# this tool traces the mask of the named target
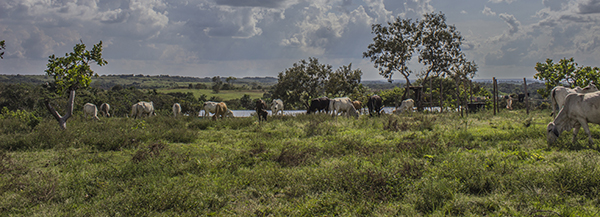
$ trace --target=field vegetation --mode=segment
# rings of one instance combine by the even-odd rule
[[[557,145],[547,146],[545,139],[545,126],[551,119],[547,110],[535,111],[528,115],[523,110],[503,111],[494,117],[488,110],[461,118],[457,113],[419,113],[376,117],[362,116],[358,119],[341,117],[335,118],[323,114],[274,117],[260,123],[254,118],[237,118],[214,121],[193,117],[173,118],[164,115],[143,119],[109,118],[93,121],[76,116],[70,120],[68,130],[62,130],[49,118],[36,118],[25,111],[13,112],[4,110],[0,119],[0,212],[2,216],[145,216],[149,215],[216,216],[317,216],[330,215],[353,216],[421,215],[470,216],[596,216],[600,214],[600,156],[597,145],[588,146],[582,134],[576,143],[570,143],[570,132],[562,135]],[[591,128],[594,140],[600,141],[600,128],[594,124]]]

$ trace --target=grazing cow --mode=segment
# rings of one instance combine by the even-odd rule
[[[154,110],[153,103],[154,102],[148,102],[140,101],[132,106],[132,109],[131,116],[135,118],[136,119],[145,115],[149,116],[156,115]]]
[[[226,104],[223,102],[219,102],[221,103],[217,103],[215,107],[215,111],[213,116],[212,119],[215,120],[220,117],[222,119],[225,117],[233,117],[233,112],[227,108]]]
[[[176,117],[181,115],[181,107],[179,103],[174,103],[172,108],[174,117]]]
[[[266,109],[267,109],[267,106],[265,101],[261,99],[258,99],[256,102],[256,113],[258,117],[259,121],[266,121],[268,113]]]
[[[354,107],[359,113],[359,114],[362,113],[362,102],[358,100],[353,101],[352,103]]]
[[[367,107],[368,107],[370,116],[371,116],[375,113],[379,116],[381,111],[382,103],[382,99],[380,96],[376,95],[373,95],[368,98]]]
[[[506,96],[505,97],[506,101],[507,99],[507,104],[506,108],[510,110],[512,110],[512,104],[513,100],[512,96],[508,95]]]
[[[554,87],[551,91],[551,99],[552,111],[551,116],[557,115],[556,111],[561,109],[564,105],[565,103],[565,99],[568,94],[575,93],[589,93],[598,91],[597,87],[592,83],[589,84],[589,85],[583,88],[579,87],[577,87],[573,88],[573,89],[561,86]]]
[[[83,107],[84,117],[87,118],[87,116],[91,116],[89,117],[96,120],[100,120],[99,119],[97,116],[98,111],[96,105],[95,105],[91,103],[85,103]]]
[[[102,113],[103,117],[110,117],[109,111],[110,109],[110,105],[107,103],[102,103],[100,107],[100,112]]]
[[[343,97],[341,98],[335,98],[330,100],[330,111],[332,111],[332,115],[334,116],[338,116],[340,112],[341,113],[344,113],[347,117],[351,115],[355,117],[356,118],[358,118],[358,113],[354,107],[354,106],[351,99],[347,97]]]
[[[329,109],[330,99],[327,97],[322,97],[320,98],[319,98],[311,100],[310,106],[308,110],[307,109],[307,114],[311,114],[311,113],[319,111],[326,111],[326,113]]]
[[[407,100],[403,100],[400,107],[392,112],[395,114],[398,114],[404,112],[404,111],[408,111],[413,112],[414,110],[414,100],[412,99],[405,99]]]
[[[271,107],[272,115],[277,115],[280,111],[282,116],[284,113],[284,108],[283,101],[280,99],[274,99],[271,104]]]
[[[204,113],[203,117],[208,117],[210,113],[215,113],[216,111],[216,105],[219,103],[211,101],[207,101],[206,103],[205,101],[203,108],[205,112]]]
[[[547,138],[548,144],[553,144],[562,132],[568,130],[573,129],[573,142],[575,142],[578,131],[582,126],[588,137],[589,144],[593,144],[593,142],[589,128],[588,123],[600,124],[600,110],[597,109],[600,107],[600,92],[593,92],[591,93],[572,93],[567,96],[564,103],[564,107],[559,112],[555,119],[547,125]]]

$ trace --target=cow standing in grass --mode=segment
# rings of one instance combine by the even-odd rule
[[[573,129],[573,141],[574,143],[578,132],[581,126],[587,134],[589,144],[593,144],[593,140],[589,128],[588,123],[600,124],[600,92],[595,92],[591,93],[572,93],[567,96],[564,102],[564,105],[553,122],[550,122],[547,126],[547,138],[548,144],[554,143],[561,133],[568,130]]]
[[[407,111],[413,112],[414,110],[414,100],[412,99],[405,99],[407,100],[403,100],[400,107],[392,112],[395,114],[398,114]]]
[[[219,102],[221,103],[217,103],[215,107],[215,112],[212,118],[213,120],[217,120],[217,118],[221,118],[222,119],[225,117],[233,117],[233,112],[227,108],[226,104],[223,102]]]
[[[330,111],[332,111],[332,115],[336,117],[341,113],[342,113],[347,117],[352,116],[356,118],[358,118],[358,113],[354,107],[354,106],[351,99],[347,97],[343,97],[339,98],[335,98],[330,101]]]
[[[327,97],[320,97],[322,98],[312,99],[309,107],[307,111],[307,114],[316,113],[314,112],[321,111],[325,111],[325,112],[329,111],[329,109],[330,99]]]
[[[216,111],[216,105],[219,103],[211,101],[206,101],[208,102],[205,102],[203,107],[204,111],[204,113],[203,117],[207,118],[210,114],[211,113],[215,113]]]
[[[84,114],[84,118],[88,118],[86,117],[89,116],[93,119],[98,120],[100,119],[97,116],[98,111],[97,106],[91,103],[86,103],[85,105],[84,103],[83,110]]]
[[[358,100],[353,101],[352,103],[354,107],[359,113],[359,114],[362,113],[362,102]]]
[[[102,113],[103,117],[110,117],[110,112],[109,114],[110,106],[108,103],[102,103],[100,107],[100,112]]]
[[[380,96],[376,95],[373,95],[368,98],[367,106],[369,110],[369,115],[372,116],[375,114],[379,116],[382,108],[382,99]]]
[[[551,100],[552,112],[551,116],[553,116],[557,114],[556,112],[560,110],[565,104],[566,96],[572,93],[589,93],[598,91],[598,88],[592,83],[589,84],[589,85],[583,88],[579,87],[577,87],[573,88],[573,89],[562,86],[558,86],[552,89],[551,92]],[[521,96],[519,96],[519,102],[521,102]]]
[[[267,111],[267,106],[265,101],[261,99],[258,99],[256,102],[256,113],[258,117],[259,121],[266,121],[267,119],[268,112]]]
[[[150,116],[156,115],[154,109],[153,102],[146,102],[142,101],[133,105],[132,108],[131,117],[135,117],[133,118],[136,119],[145,115]]]
[[[271,107],[272,115],[277,115],[280,111],[282,116],[284,113],[284,108],[283,101],[280,99],[274,99],[271,104]]]
[[[172,109],[174,118],[175,117],[176,119],[176,117],[181,115],[181,105],[178,103],[174,103]]]

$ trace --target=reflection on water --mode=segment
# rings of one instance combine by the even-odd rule
[[[234,117],[249,117],[254,115],[256,111],[252,110],[232,110]],[[305,114],[307,110],[285,110],[283,115],[290,115]],[[387,114],[391,114],[395,107],[385,107],[381,110]],[[369,109],[365,108],[363,110],[363,114],[368,114],[368,110]],[[435,107],[431,110],[435,111],[439,111],[439,107]],[[204,111],[200,111],[199,116],[203,116],[204,115]],[[268,111],[269,115],[273,115],[269,109]],[[214,115],[211,112],[210,116]],[[428,107],[426,110],[430,110]]]

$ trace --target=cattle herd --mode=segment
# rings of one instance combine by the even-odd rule
[[[575,142],[577,134],[582,126],[588,137],[589,144],[593,144],[593,140],[589,129],[588,123],[600,124],[600,90],[591,82],[588,86],[584,87],[567,88],[562,86],[558,86],[551,90],[551,99],[552,111],[551,116],[557,116],[547,126],[547,140],[548,144],[554,143],[562,132],[573,129],[573,142]],[[341,114],[347,117],[353,117],[357,118],[363,109],[362,103],[357,100],[353,101],[347,97],[340,97],[331,99],[327,97],[319,97],[311,100],[307,110],[307,115],[318,112],[331,114],[336,117]],[[282,99],[274,99],[268,108],[266,101],[260,99],[256,101],[256,115],[260,121],[266,121],[268,113],[266,109],[271,109],[273,115],[283,115],[284,105]],[[203,117],[207,117],[210,113],[214,114],[212,118],[214,121],[218,118],[233,117],[233,112],[229,110],[224,102],[213,102],[209,101],[204,103],[204,113]],[[141,101],[133,105],[131,109],[131,117],[136,118],[155,115],[153,102],[145,102]],[[379,116],[382,111],[382,98],[377,95],[373,95],[368,98],[366,105],[370,116],[376,115]],[[98,120],[98,110],[95,104],[87,103],[83,106],[84,118],[89,117]],[[405,99],[401,104],[393,113],[412,112],[414,107],[414,100],[410,99]],[[104,102],[100,107],[101,114],[105,117],[110,117],[110,105]],[[181,106],[178,102],[173,105],[173,117],[181,116]],[[507,101],[507,108],[512,110],[512,97],[506,97]]]
[[[343,115],[347,117],[353,117],[357,118],[362,113],[363,105],[361,101],[357,100],[353,101],[347,97],[340,97],[331,99],[327,97],[322,97],[311,100],[306,113],[310,114],[318,112],[331,114],[335,116]],[[280,99],[273,99],[269,106],[264,100],[260,99],[256,101],[255,107],[256,115],[260,121],[267,121],[268,109],[272,110],[272,115],[284,115],[284,102]],[[226,117],[233,117],[233,112],[229,110],[224,102],[218,102],[206,101],[203,106],[204,113],[202,116],[206,119],[212,112],[212,119],[215,120]],[[156,115],[153,102],[141,101],[132,105],[130,117],[135,119],[147,116],[152,116]],[[376,115],[380,115],[382,111],[382,98],[377,95],[369,96],[366,106],[371,116]],[[84,118],[91,117],[92,119],[99,120],[97,106],[91,103],[87,103],[83,106]],[[405,111],[413,111],[414,102],[411,98],[403,101],[399,109],[392,111],[396,114]],[[182,115],[182,109],[180,103],[174,103],[172,107],[173,117],[177,117]],[[110,105],[106,103],[102,103],[100,107],[101,114],[105,117],[110,117]]]

